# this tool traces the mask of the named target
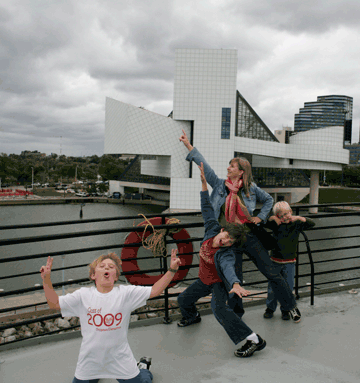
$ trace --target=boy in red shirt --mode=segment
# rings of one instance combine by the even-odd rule
[[[196,308],[195,304],[199,299],[208,295],[212,294],[211,307],[216,318],[223,327],[233,342],[236,344],[246,339],[247,341],[243,347],[235,352],[235,356],[245,357],[249,357],[256,351],[262,350],[266,346],[266,342],[258,335],[253,332],[241,319],[243,311],[239,310],[236,303],[238,299],[231,299],[234,293],[240,297],[248,295],[249,291],[240,286],[240,281],[236,275],[235,268],[227,268],[224,275],[229,284],[227,287],[218,274],[215,265],[215,256],[217,252],[233,251],[229,248],[236,242],[245,240],[245,230],[242,225],[227,222],[223,228],[215,218],[214,212],[209,197],[203,164],[199,168],[201,172],[202,189],[201,194],[201,209],[204,220],[205,234],[199,253],[200,257],[199,268],[199,279],[197,280],[178,296],[178,302],[183,317],[178,323],[178,327],[185,327],[200,322],[201,318]]]

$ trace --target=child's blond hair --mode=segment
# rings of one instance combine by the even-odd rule
[[[98,264],[102,262],[102,261],[106,259],[110,259],[115,263],[117,280],[118,279],[121,273],[121,266],[122,262],[118,256],[113,252],[108,254],[102,255],[93,261],[89,266],[89,279],[95,282],[91,277],[95,274],[95,270]]]
[[[279,212],[284,211],[291,211],[292,214],[292,210],[289,204],[285,201],[280,201],[276,203],[275,204],[273,207],[274,216],[275,215],[277,216]]]

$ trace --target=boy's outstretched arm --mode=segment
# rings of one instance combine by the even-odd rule
[[[178,249],[172,249],[171,252],[171,259],[170,266],[168,270],[161,279],[154,284],[151,291],[150,298],[155,297],[161,294],[173,279],[174,275],[178,270],[181,263],[181,261],[177,256]]]
[[[53,260],[54,259],[49,256],[47,260],[47,262],[46,266],[42,266],[40,270],[42,279],[43,279],[43,286],[48,305],[51,309],[55,309],[60,310],[59,299],[59,298],[56,292],[54,291],[51,280],[51,271]]]

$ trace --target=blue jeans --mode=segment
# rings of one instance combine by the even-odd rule
[[[149,370],[145,369],[140,369],[140,373],[135,377],[131,379],[118,379],[116,380],[120,383],[151,383],[153,379],[153,375],[152,374]],[[98,383],[100,379],[84,380],[80,380],[75,377],[74,378],[72,382],[73,383]]]
[[[289,287],[292,291],[294,286],[295,268],[295,263],[288,263],[286,264],[282,264],[281,267],[281,274],[287,282],[289,286]],[[269,282],[268,289],[268,295],[266,301],[266,306],[273,311],[276,311],[277,305],[277,300],[273,291],[271,287],[271,284]],[[281,311],[284,311],[281,305],[280,307]]]
[[[254,233],[251,232],[246,235],[246,242],[240,247],[232,246],[233,257],[229,256],[229,252],[225,253],[217,252],[215,256],[215,263],[217,271],[220,277],[226,284],[227,289],[230,289],[229,282],[226,280],[224,270],[228,267],[233,267],[234,261],[235,258],[235,270],[238,277],[242,282],[242,254],[244,253],[251,259],[258,269],[268,280],[274,293],[276,298],[280,302],[282,309],[288,311],[296,307],[296,301],[288,284],[281,273],[281,265],[273,262],[270,257],[267,250],[264,247]],[[230,299],[237,299],[235,296]],[[237,306],[241,306],[239,302]]]
[[[206,285],[199,279],[198,279],[178,296],[178,301],[181,312],[184,318],[191,321],[196,318],[197,310],[195,304],[197,300],[210,294],[212,294],[211,307],[215,317],[222,326],[232,341],[237,344],[243,340],[253,332],[242,320],[241,318],[243,314],[242,306],[238,305],[239,301],[236,299],[229,299],[228,289],[224,283],[217,283],[210,285]]]

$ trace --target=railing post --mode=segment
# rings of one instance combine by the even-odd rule
[[[65,280],[65,269],[64,271],[65,265],[65,255],[63,255],[62,258],[62,281],[64,284]],[[65,287],[63,284],[62,289],[62,294],[64,297],[65,293]]]
[[[298,242],[297,249],[297,254],[295,266],[295,298],[298,300],[300,298],[299,291],[299,244]]]
[[[164,316],[163,323],[165,324],[169,324],[173,321],[172,320],[169,315],[169,297],[168,288],[166,288],[164,292]],[[164,253],[162,257],[161,258],[162,264],[161,268],[162,268],[164,275],[167,271],[167,241],[166,236],[168,233],[166,229],[166,233],[164,237],[165,247]],[[164,216],[162,216],[162,225],[166,225],[166,220]]]
[[[312,256],[308,238],[306,234],[303,232],[301,232],[304,237],[307,250],[309,258],[311,273],[310,275],[311,279],[311,305],[314,305],[314,294],[315,286],[314,279],[315,273],[314,264]]]

